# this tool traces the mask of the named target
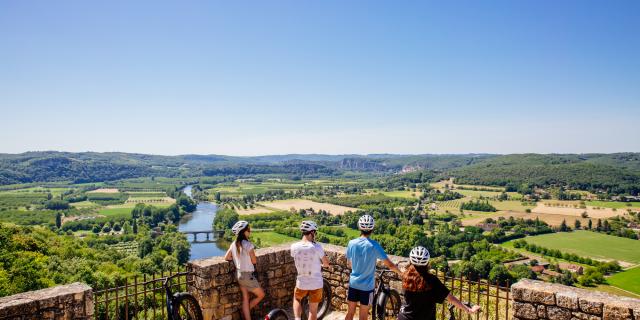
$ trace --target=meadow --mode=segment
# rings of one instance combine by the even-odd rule
[[[585,201],[586,205],[589,206],[607,208],[623,209],[630,208],[640,208],[640,202],[624,202],[602,201]]]
[[[276,210],[288,210],[292,208],[296,210],[313,208],[316,212],[320,210],[324,210],[334,215],[340,215],[347,211],[356,211],[357,209],[349,207],[337,205],[326,203],[322,203],[309,200],[301,199],[291,199],[289,200],[281,200],[268,202],[264,202],[258,203],[262,206]]]
[[[285,235],[270,231],[265,231],[263,232],[252,232],[251,237],[252,242],[259,243],[259,247],[265,247],[277,245],[285,243],[290,243],[300,240],[292,237]]]
[[[600,260],[612,260],[623,261],[634,264],[640,264],[640,241],[607,235],[605,234],[580,230],[582,231],[565,232],[561,232],[528,237],[524,238],[527,242],[548,248],[557,249],[563,252],[573,253],[582,256]],[[507,246],[512,246],[512,240],[503,244]]]
[[[640,295],[640,267],[637,267],[618,273],[608,278],[607,277],[607,282],[611,285],[634,293]]]

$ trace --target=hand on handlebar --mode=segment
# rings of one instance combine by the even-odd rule
[[[481,310],[481,307],[479,305],[475,305],[469,309],[468,312],[468,313],[472,314],[476,313]]]

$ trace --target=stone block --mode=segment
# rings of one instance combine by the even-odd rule
[[[572,320],[574,319],[579,320],[601,320],[601,318],[600,316],[592,315],[581,312],[574,312],[576,311],[572,312]]]
[[[537,308],[537,312],[538,318],[542,319],[546,319],[547,317],[547,313],[546,309],[544,305],[538,305]]]
[[[525,319],[537,319],[537,310],[536,306],[530,303],[520,302],[514,302],[513,305],[516,318],[517,317]]]
[[[603,303],[598,301],[591,300],[589,296],[584,298],[580,298],[579,301],[579,308],[582,312],[594,315],[602,315],[603,309]]]
[[[548,306],[547,309],[547,318],[551,320],[569,320],[572,318],[572,314],[570,310],[562,308],[552,306]]]
[[[605,304],[603,310],[603,319],[610,320],[633,320],[633,315],[632,310],[627,307],[619,305]]]
[[[578,298],[578,294],[575,292],[557,292],[556,295],[556,303],[558,307],[560,307],[575,311],[579,310]]]

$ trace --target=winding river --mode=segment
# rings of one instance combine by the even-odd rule
[[[178,228],[179,231],[192,231],[207,230],[211,229],[212,223],[218,208],[216,204],[208,202],[201,202],[197,204],[197,209],[191,214],[184,216],[180,222]],[[230,243],[220,239],[212,243],[191,243],[191,260],[199,259],[216,256],[220,256],[224,255]],[[192,186],[186,186],[183,191],[186,195],[192,198]],[[204,235],[199,235],[199,239],[204,237]],[[191,239],[191,234],[187,237]]]

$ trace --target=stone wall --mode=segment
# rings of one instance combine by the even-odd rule
[[[613,295],[602,292],[585,290],[577,288],[531,280],[522,280],[512,286],[513,309],[515,315],[514,319],[539,319],[562,320],[576,320],[580,319],[591,320],[640,320],[640,300]]]
[[[332,288],[332,310],[346,311],[347,309],[346,299],[348,287],[348,282],[350,274],[350,269],[348,268],[347,261],[345,254],[346,248],[339,246],[323,244],[323,247],[332,267],[327,270],[323,270],[323,276],[328,281]],[[401,282],[398,276],[394,274],[388,274],[389,283],[390,287],[402,294]],[[402,257],[392,256],[388,256],[392,261],[402,267],[408,263],[408,259]],[[382,267],[382,263],[379,263],[379,267]]]
[[[0,298],[0,320],[8,319],[15,320],[47,320],[51,319],[78,320],[87,320],[92,319],[94,312],[94,307],[92,289],[85,284],[79,283],[73,283],[73,284],[23,293],[7,297]]]
[[[227,262],[221,257],[214,257],[190,262],[188,269],[193,273],[193,285],[189,290],[200,302],[205,320],[220,319],[240,319],[241,295],[235,276],[235,268],[232,262]],[[258,308],[253,312],[253,316],[260,318],[273,308],[291,308],[296,275],[296,270],[293,259],[290,255],[289,245],[283,245],[256,250],[258,279],[266,294],[265,298]],[[332,267],[323,271],[324,276],[332,286],[332,310],[346,310],[346,295],[350,270],[347,266],[345,254],[346,248],[334,245],[322,244]],[[391,286],[400,292],[401,283],[398,278],[394,277]],[[390,256],[394,262],[407,263],[405,258]]]
[[[220,319],[240,319],[242,296],[235,275],[235,268],[232,262],[224,261],[223,257],[215,257],[206,259],[191,261],[187,268],[192,272],[193,284],[189,289],[199,302],[202,309],[205,320]],[[284,308],[291,306],[293,290],[295,286],[296,270],[294,263],[289,251],[289,245],[265,248],[256,250],[258,279],[266,295],[259,307],[253,310],[253,317],[262,318],[270,310],[275,307]]]

